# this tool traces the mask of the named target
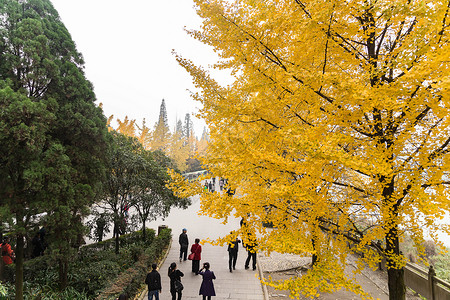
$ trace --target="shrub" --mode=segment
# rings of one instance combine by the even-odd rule
[[[147,229],[147,240],[142,242],[142,233],[139,231],[121,236],[120,241],[121,245],[120,254],[116,255],[114,251],[114,240],[110,239],[99,243],[85,246],[80,249],[77,259],[69,264],[68,282],[69,287],[61,292],[56,292],[58,281],[58,266],[47,256],[41,256],[24,262],[24,299],[94,299],[102,290],[106,290],[116,283],[119,284],[115,289],[119,294],[125,290],[129,294],[137,294],[144,280],[148,267],[160,257],[167,246],[171,238],[170,230],[165,230],[155,239],[155,230]],[[5,278],[8,283],[0,287],[0,299],[11,299],[7,296],[2,296],[2,292],[8,295],[15,295],[14,286],[9,283],[14,282],[15,265],[7,265],[5,269]]]
[[[436,272],[437,277],[448,282],[450,282],[450,248],[446,248],[447,251],[443,253],[438,254],[431,259],[431,260],[434,265]]]
[[[109,299],[112,297],[117,297],[120,293],[125,293],[132,297],[138,294],[141,290],[148,270],[152,263],[160,261],[172,238],[170,229],[163,229],[157,237],[153,239],[153,242],[145,248],[139,257],[139,260],[131,267],[119,275],[117,279],[100,294],[96,299]],[[137,250],[131,250],[131,252],[135,251],[139,251]]]
[[[79,292],[84,292],[90,296],[95,296],[108,282],[112,278],[116,278],[121,270],[121,266],[117,262],[113,261],[106,260],[102,260],[97,262],[93,262],[83,267],[78,268],[72,272],[73,275],[71,276],[70,285]]]

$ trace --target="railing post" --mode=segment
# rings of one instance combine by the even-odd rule
[[[431,300],[435,300],[436,299],[435,294],[435,290],[434,285],[435,287],[434,279],[436,275],[434,268],[432,265],[430,265],[428,275],[428,279],[429,289],[431,293]]]

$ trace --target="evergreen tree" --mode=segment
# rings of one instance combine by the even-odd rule
[[[95,96],[90,82],[86,80],[83,70],[83,60],[69,34],[49,0],[2,0],[0,7],[0,110],[1,117],[0,134],[0,172],[1,176],[0,197],[5,200],[0,204],[13,216],[11,224],[17,239],[16,252],[16,299],[23,299],[23,258],[24,236],[31,226],[31,216],[46,211],[52,254],[59,264],[61,289],[67,284],[67,268],[70,257],[84,232],[82,220],[87,213],[87,207],[92,203],[104,169],[104,154],[106,146],[106,121],[100,108],[94,106]]]
[[[176,127],[175,132],[179,134],[182,138],[184,135],[183,124],[181,120],[179,118],[176,123]]]
[[[157,150],[166,151],[167,146],[170,135],[170,130],[168,125],[167,114],[164,98],[162,100],[160,108],[160,113],[158,121],[155,125],[155,129],[153,133],[152,146],[152,150]]]
[[[193,122],[189,113],[188,112],[185,116],[185,120],[183,130],[184,135],[185,145],[187,145],[189,153],[189,158],[192,158],[195,154],[197,150],[197,140],[195,136],[194,131]]]
[[[167,111],[166,108],[165,101],[163,98],[160,107],[160,112],[158,122],[158,124],[161,124],[165,126],[163,127],[169,128],[168,123]]]
[[[183,131],[183,135],[185,138],[187,142],[189,139],[193,134],[193,123],[192,121],[189,113],[186,113],[184,122]]]

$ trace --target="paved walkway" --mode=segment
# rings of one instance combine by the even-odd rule
[[[243,269],[246,256],[244,251],[240,248],[240,256],[238,256],[237,269],[231,274],[228,269],[228,253],[226,247],[212,246],[207,244],[202,246],[202,262],[210,262],[211,266],[211,270],[215,272],[216,278],[214,284],[217,296],[212,298],[215,300],[220,300],[224,299],[235,300],[251,299],[256,300],[260,300],[264,299],[261,285],[257,276],[257,271],[247,270]],[[179,262],[179,251],[178,242],[174,240],[168,255],[161,268],[160,272],[162,279],[162,285],[163,289],[160,295],[161,300],[171,300],[169,277],[167,275],[168,266],[173,262],[176,262],[179,270],[185,274],[182,280],[184,287],[182,299],[203,299],[199,295],[199,291],[202,277],[191,272],[191,261],[187,261]],[[143,299],[147,300],[147,293]]]
[[[199,292],[202,276],[191,273],[191,261],[179,262],[179,250],[178,237],[183,228],[187,228],[187,232],[190,245],[192,245],[196,237],[202,240],[210,238],[212,240],[226,235],[231,231],[239,228],[239,219],[230,217],[226,225],[222,224],[220,220],[198,215],[200,207],[198,196],[192,198],[193,202],[187,210],[173,209],[168,217],[163,221],[160,220],[158,225],[165,225],[172,228],[173,241],[167,257],[159,270],[162,280],[162,292],[160,296],[160,300],[171,300],[169,278],[167,275],[168,267],[172,262],[176,262],[179,270],[185,274],[182,280],[184,287],[182,299],[202,299]],[[263,292],[261,284],[257,276],[259,270],[253,271],[244,269],[245,260],[248,255],[240,243],[239,248],[236,270],[230,273],[228,267],[228,254],[226,246],[213,246],[209,244],[202,244],[202,258],[201,263],[205,262],[209,262],[216,276],[215,284],[216,296],[211,299],[218,300],[226,299],[231,300],[242,300],[247,299],[264,300]],[[144,300],[147,300],[147,294],[145,294]]]

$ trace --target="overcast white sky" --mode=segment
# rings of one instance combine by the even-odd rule
[[[103,104],[104,113],[108,117],[113,114],[117,118],[123,119],[126,115],[132,119],[137,119],[139,125],[144,117],[148,126],[152,128],[158,118],[161,99],[165,99],[171,131],[175,125],[176,118],[184,120],[185,114],[196,112],[201,104],[191,99],[187,90],[194,90],[189,74],[180,67],[171,53],[172,49],[199,64],[206,66],[215,62],[216,58],[212,49],[191,38],[184,30],[185,25],[188,29],[199,28],[201,20],[196,14],[191,0],[130,0],[126,1],[112,0],[51,0],[85,60],[85,70],[87,78],[93,83],[98,102]],[[205,123],[201,120],[194,120],[195,134],[200,137]]]

